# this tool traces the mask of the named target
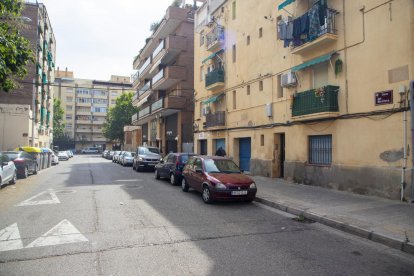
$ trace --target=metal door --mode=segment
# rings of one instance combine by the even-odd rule
[[[244,171],[250,171],[251,148],[251,138],[240,138],[239,141],[239,155],[240,165],[240,169]]]

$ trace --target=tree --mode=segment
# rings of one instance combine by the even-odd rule
[[[19,22],[22,8],[24,3],[20,0],[2,0],[0,3],[0,89],[6,92],[8,92],[18,87],[16,82],[16,78],[22,78],[26,75],[27,71],[26,67],[29,62],[34,62],[35,60],[34,55],[30,47],[30,42],[19,34],[22,27],[22,22]]]
[[[103,133],[106,138],[110,140],[119,140],[123,145],[124,139],[124,133],[123,128],[127,125],[131,125],[132,121],[132,116],[137,113],[139,109],[133,106],[132,103],[133,93],[129,92],[121,95],[116,99],[116,103],[114,107],[110,108],[107,115],[105,123],[103,125]]]
[[[53,131],[54,141],[59,138],[64,136],[65,123],[63,122],[64,110],[61,105],[61,100],[57,98],[54,98],[53,107]]]

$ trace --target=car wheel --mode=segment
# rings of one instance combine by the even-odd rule
[[[183,192],[188,192],[189,188],[189,186],[186,181],[184,177],[181,182],[181,187]]]
[[[210,191],[207,185],[204,185],[203,187],[202,198],[204,202],[208,204],[212,202],[211,195]]]
[[[15,171],[12,179],[10,180],[9,184],[15,184],[17,180],[17,171]]]
[[[155,174],[154,172],[155,179],[158,179],[156,180],[160,179],[160,177],[159,173],[157,169],[155,169]]]
[[[23,178],[27,178],[28,176],[28,168],[26,167],[25,166],[23,174],[20,176]]]
[[[33,173],[35,176],[38,172],[38,166],[36,163],[35,168],[35,169]]]
[[[171,185],[176,185],[177,183],[174,173],[171,173],[170,176],[170,181]]]

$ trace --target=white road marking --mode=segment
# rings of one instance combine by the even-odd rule
[[[20,235],[19,230],[16,223],[13,224],[1,230],[0,231],[0,251],[5,251],[21,249],[23,248],[23,244]]]
[[[127,179],[123,180],[115,180],[115,182],[139,182],[144,180],[142,179]]]
[[[51,190],[47,190],[47,191],[42,192],[24,201],[17,205],[15,206],[30,206],[37,205],[52,204],[56,204],[60,203],[60,201],[56,195],[55,191]],[[45,195],[45,194],[49,194],[51,198],[52,199],[40,200],[32,200],[35,199],[38,197]]]
[[[26,248],[29,248],[45,246],[51,246],[55,245],[73,243],[82,242],[86,242],[89,240],[85,236],[80,233],[66,218],[59,223],[40,237],[28,245]]]

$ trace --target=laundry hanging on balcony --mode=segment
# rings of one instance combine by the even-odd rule
[[[329,9],[327,5],[327,0],[319,0],[304,14],[296,18],[286,17],[278,22],[278,26],[279,39],[284,41],[284,48],[291,46],[297,47],[303,44],[314,40],[325,33],[335,33],[335,28],[334,24],[335,20],[334,16],[338,13],[337,10]]]

